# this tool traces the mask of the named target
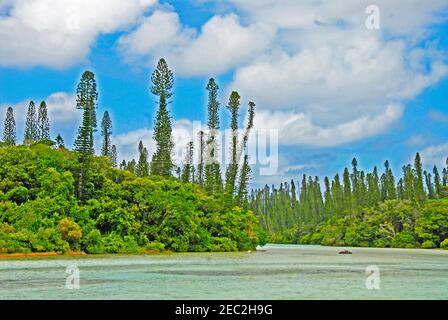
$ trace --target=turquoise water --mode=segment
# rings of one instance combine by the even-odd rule
[[[215,300],[226,299],[448,299],[448,251],[427,250],[353,248],[353,255],[338,255],[339,248],[304,246],[267,246],[256,252],[223,254],[212,253],[139,256],[99,256],[75,258],[57,258],[0,260],[0,299],[211,299]],[[380,273],[380,290],[370,290],[366,289],[366,268],[371,265],[378,266]],[[80,274],[80,288],[76,290],[66,289],[66,268],[71,265],[78,266]]]

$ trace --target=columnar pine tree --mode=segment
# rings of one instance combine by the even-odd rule
[[[83,110],[83,121],[78,131],[78,135],[75,141],[75,150],[84,158],[85,158],[94,154],[93,134],[95,131],[97,125],[96,118],[96,112],[98,95],[94,73],[87,71],[83,73],[77,89],[77,109]]]
[[[126,160],[123,160],[120,164],[120,169],[123,170],[127,170],[127,165]]]
[[[197,181],[199,185],[203,186],[204,184],[204,179],[205,171],[204,173],[205,165],[205,144],[206,146],[205,139],[205,133],[201,130],[198,135],[199,137],[199,162],[197,168]]]
[[[132,159],[127,165],[127,169],[126,170],[134,174],[136,174],[136,170],[137,164],[135,160],[136,159]]]
[[[343,185],[344,203],[344,210],[347,212],[351,213],[353,208],[353,200],[351,183],[350,174],[348,168],[345,168],[343,176]]]
[[[392,171],[390,167],[389,161],[385,161],[385,171],[381,178],[381,188],[382,200],[393,200],[397,198],[396,188],[395,183],[395,179]]]
[[[250,179],[251,170],[249,162],[249,156],[245,155],[241,170],[240,176],[239,179],[239,185],[237,197],[237,202],[241,207],[246,208],[247,206],[248,186]]]
[[[303,175],[301,183],[301,188],[299,197],[300,201],[299,200],[300,206],[300,218],[299,223],[303,222],[307,222],[309,217],[308,194],[308,188],[306,175]]]
[[[332,194],[330,181],[328,177],[325,177],[324,180],[325,190],[324,194],[325,204],[324,202],[325,213],[326,217],[331,216],[334,211],[334,204]]]
[[[16,123],[14,117],[13,110],[12,106],[7,109],[6,116],[4,123],[3,142],[8,146],[14,146],[16,143]]]
[[[426,195],[424,189],[423,174],[422,163],[421,158],[419,153],[417,153],[415,159],[414,165],[415,175],[415,181],[414,185],[415,199],[418,203],[422,203],[426,200]]]
[[[78,130],[78,134],[75,143],[75,151],[77,152],[80,165],[79,174],[77,181],[77,197],[82,200],[87,199],[86,190],[90,172],[89,173],[90,160],[94,153],[93,134],[97,125],[96,120],[96,112],[98,95],[95,78],[93,72],[87,71],[83,73],[77,89],[77,109],[83,110],[83,118],[81,126]]]
[[[144,146],[142,141],[141,140],[138,147],[139,151],[139,158],[137,166],[135,170],[137,176],[141,177],[145,177],[149,175],[148,153],[148,151]]]
[[[399,200],[404,200],[405,198],[404,178],[400,178],[398,183],[397,186],[397,196]]]
[[[255,103],[249,102],[247,121],[246,127],[241,143],[241,145],[237,148],[236,165],[232,170],[238,170],[238,164],[241,158],[242,153],[246,151],[250,133],[253,128],[254,124],[255,110]],[[249,161],[249,157],[246,153],[241,170],[239,179],[240,183],[239,189],[246,188],[248,187],[248,182],[245,182],[245,178],[249,179],[250,167]],[[243,190],[245,195],[248,195],[248,190]],[[244,185],[241,185],[242,181],[244,182]],[[236,171],[234,174],[236,175]],[[232,151],[233,153],[233,148]]]
[[[424,176],[425,181],[429,199],[433,199],[436,198],[435,189],[434,185],[432,181],[432,175],[425,170],[423,174]]]
[[[359,181],[360,177],[359,176],[359,172],[357,167],[358,163],[356,158],[355,157],[352,161],[352,165],[353,169],[351,176],[351,180],[353,197],[353,202],[355,207],[358,207],[360,204],[360,190]]]
[[[296,209],[298,205],[297,195],[297,191],[294,180],[293,178],[291,181],[291,206],[294,210]]]
[[[172,153],[174,145],[172,141],[172,133],[171,118],[168,109],[168,102],[172,95],[172,90],[174,83],[174,77],[165,60],[161,59],[158,63],[156,70],[153,73],[151,79],[152,82],[151,91],[155,96],[159,98],[159,107],[155,121],[154,136],[153,136],[156,143],[156,149],[153,155],[150,167],[151,174],[167,177],[171,176],[172,168],[173,170]]]
[[[219,111],[218,92],[219,88],[214,79],[210,79],[206,88],[208,92],[208,134],[206,146],[205,184],[205,189],[210,194],[221,192],[223,188],[222,185],[222,181],[220,165],[218,158],[218,141],[217,141],[219,126]]]
[[[51,140],[50,139],[50,125],[49,121],[48,114],[47,106],[45,101],[42,101],[39,106],[37,123],[38,127],[38,140],[43,141]]]
[[[112,145],[111,152],[111,163],[114,168],[117,168],[118,166],[118,158],[117,149],[115,145]]]
[[[103,156],[107,156],[111,157],[112,147],[111,141],[112,127],[112,122],[109,115],[108,111],[105,111],[103,117],[101,125],[101,133],[102,139],[103,137],[102,144],[101,155]]]
[[[186,157],[181,176],[181,180],[184,182],[188,183],[189,182],[194,182],[192,181],[193,173],[193,162],[194,146],[193,142],[189,142],[187,148],[187,152]]]
[[[58,148],[65,148],[65,144],[64,140],[60,134],[58,134],[58,137],[57,135],[55,142],[56,140],[56,144]]]
[[[411,165],[405,165],[407,166],[403,166],[403,178],[404,184],[403,193],[404,197],[403,197],[405,200],[416,201],[415,196],[415,183],[416,179],[413,171]]]
[[[236,182],[239,163],[238,154],[238,121],[239,117],[240,97],[238,93],[234,91],[231,94],[227,108],[230,112],[231,116],[231,133],[230,156],[230,162],[227,167],[226,174],[226,181],[225,185],[226,191],[229,195],[233,195],[235,191],[235,182]]]
[[[24,138],[24,142],[30,142],[37,141],[39,137],[38,131],[37,118],[35,105],[33,101],[29,103],[26,121]]]
[[[435,195],[437,198],[441,198],[442,194],[442,184],[437,166],[434,166],[433,171],[434,177]]]

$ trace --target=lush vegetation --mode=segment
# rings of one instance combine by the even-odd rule
[[[329,178],[324,179],[324,189],[322,193],[320,179],[304,176],[299,191],[293,181],[281,185],[279,189],[267,186],[263,189],[252,191],[250,199],[250,207],[259,217],[263,229],[267,232],[270,242],[279,243],[292,243],[337,246],[387,247],[406,248],[448,248],[448,170],[444,168],[440,177],[438,167],[433,167],[433,174],[423,171],[420,156],[418,153],[413,166],[407,165],[403,167],[403,177],[396,182],[388,161],[386,161],[384,173],[380,176],[376,167],[371,173],[360,172],[356,158],[352,163],[353,168],[351,172],[346,168],[343,175],[342,182],[338,174],[331,182]]]
[[[194,251],[224,251],[253,250],[266,240],[255,215],[247,209],[250,172],[248,156],[244,155],[249,133],[253,126],[255,103],[249,103],[248,123],[243,137],[238,137],[239,95],[233,91],[229,105],[234,135],[231,150],[234,163],[227,168],[225,182],[217,157],[219,146],[216,138],[219,125],[218,85],[211,78],[206,88],[209,94],[208,111],[208,132],[199,132],[199,164],[193,165],[194,142],[189,142],[187,156],[183,166],[176,166],[172,159],[173,142],[170,110],[168,108],[173,93],[174,77],[165,60],[161,59],[152,75],[150,89],[157,99],[157,109],[154,126],[155,151],[150,162],[149,154],[142,141],[138,145],[139,160],[122,161],[119,170],[117,149],[112,140],[112,121],[108,111],[104,111],[100,133],[102,137],[101,156],[95,156],[94,139],[97,129],[98,92],[94,73],[88,71],[84,72],[77,88],[76,108],[82,111],[82,120],[74,144],[74,152],[66,149],[64,140],[59,134],[52,142],[46,102],[42,102],[37,111],[33,101],[29,103],[23,145],[18,146],[14,109],[9,107],[4,121],[3,140],[0,145],[0,253],[56,252],[81,251],[89,253],[133,253],[151,250]]]
[[[198,185],[182,182],[175,178],[148,177],[140,178],[129,172],[112,168],[108,157],[95,157],[90,160],[91,172],[85,188],[87,198],[82,202],[75,196],[76,180],[81,164],[76,153],[62,148],[53,148],[45,144],[38,143],[31,146],[19,146],[0,149],[0,237],[0,252],[54,252],[83,251],[89,253],[133,253],[165,249],[178,252],[191,251],[222,251],[251,250],[264,241],[256,217],[251,213],[229,203],[224,197],[208,195]]]

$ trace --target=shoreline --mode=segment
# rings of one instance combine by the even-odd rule
[[[70,257],[87,256],[89,255],[83,252],[71,252],[63,254],[60,254],[56,252],[34,252],[32,253],[4,253],[0,254],[0,260],[3,259],[25,258],[42,257],[65,257],[63,256]]]

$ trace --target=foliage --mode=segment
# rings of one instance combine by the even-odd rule
[[[94,254],[105,253],[138,253],[152,251],[170,250],[179,252],[192,251],[220,251],[253,250],[258,244],[265,244],[266,237],[253,213],[228,204],[224,196],[206,194],[199,185],[182,182],[174,178],[148,177],[140,178],[129,172],[112,168],[109,160],[102,157],[91,157],[91,172],[86,182],[87,197],[82,201],[77,199],[75,189],[78,178],[79,158],[76,153],[60,148],[55,149],[45,144],[36,143],[30,146],[0,148],[0,246],[0,252],[46,252],[51,251],[63,253],[74,249]]]
[[[25,127],[25,131],[24,140],[25,142],[32,141],[37,141],[39,137],[38,131],[38,127],[36,113],[35,103],[32,101],[30,101],[28,108]]]
[[[39,106],[37,124],[37,139],[34,140],[43,141],[50,140],[50,125],[48,117],[48,113],[47,106],[45,101],[42,101],[40,105]]]
[[[6,146],[12,146],[16,144],[16,124],[13,112],[13,108],[10,106],[7,110],[6,115],[4,122],[3,141]]]
[[[445,194],[448,182],[448,171],[444,168],[442,178],[436,166],[433,170],[433,175],[423,171],[420,155],[417,153],[413,166],[407,165],[403,167],[403,175],[397,185],[388,161],[386,161],[384,173],[380,177],[376,166],[370,174],[359,170],[357,160],[353,159],[351,172],[346,168],[343,174],[342,183],[338,173],[332,181],[326,176],[323,184],[325,189],[323,195],[318,178],[303,176],[299,195],[295,187],[295,182],[281,184],[279,189],[267,186],[263,189],[255,190],[251,192],[249,207],[259,218],[262,227],[268,234],[270,242],[333,245],[412,248],[416,247],[431,248],[439,248],[444,240],[448,238],[448,200]],[[423,187],[426,180],[426,189]]]

